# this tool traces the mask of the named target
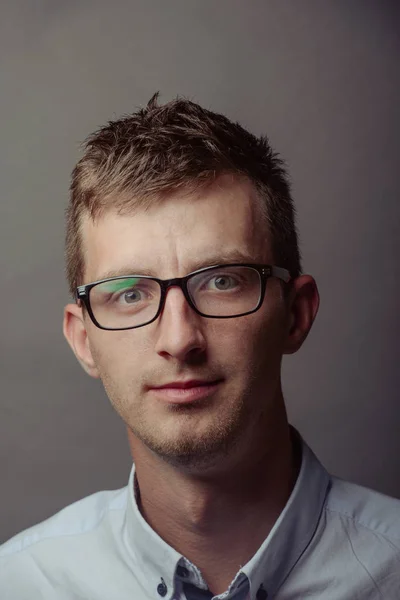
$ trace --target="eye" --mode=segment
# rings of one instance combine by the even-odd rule
[[[122,306],[142,304],[153,300],[157,297],[156,290],[149,285],[145,283],[141,283],[141,284],[129,287],[121,290],[117,293],[111,298],[111,302],[118,304]]]
[[[215,276],[211,279],[210,279],[209,283],[213,282],[215,286],[215,288],[219,290],[224,291],[228,289],[232,289],[237,283],[233,277],[228,275],[218,274],[220,275]]]
[[[191,285],[191,293],[201,293],[232,292],[240,292],[246,285],[245,271],[231,268],[227,269],[201,273],[193,278]]]
[[[119,295],[116,299],[119,302],[130,304],[136,303],[142,300],[142,294],[140,290],[136,288],[129,290],[125,291]]]

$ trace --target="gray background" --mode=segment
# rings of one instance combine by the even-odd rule
[[[325,466],[335,474],[400,498],[399,321],[399,150],[400,128],[399,10],[396,2],[349,1],[149,0],[89,2],[34,1],[2,3],[0,23],[1,111],[0,296],[1,335],[0,348],[1,403],[0,408],[1,540],[45,518],[75,500],[102,489],[114,489],[126,485],[131,462],[124,426],[109,404],[100,384],[84,375],[61,335],[62,308],[68,297],[63,271],[63,212],[67,202],[70,171],[79,155],[78,145],[89,132],[106,122],[145,103],[156,90],[161,90],[163,102],[181,93],[242,123],[255,133],[267,133],[274,147],[285,157],[291,172],[297,209],[305,271],[316,277],[321,296],[320,313],[301,352],[284,359],[283,380],[289,415]]]

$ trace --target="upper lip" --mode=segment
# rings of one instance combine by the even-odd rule
[[[184,389],[192,387],[205,385],[209,385],[216,382],[216,380],[207,380],[191,379],[193,380],[175,381],[171,382],[158,386],[151,386],[149,387],[157,389],[164,388],[177,388]]]

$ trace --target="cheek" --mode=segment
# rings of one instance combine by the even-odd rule
[[[264,315],[260,314],[257,319],[250,315],[248,321],[243,324],[238,331],[235,341],[230,340],[228,347],[232,353],[232,348],[235,348],[235,353],[242,362],[252,366],[255,370],[259,367],[268,371],[275,369],[280,364],[282,356],[283,338],[283,323],[279,316],[271,317],[273,316],[269,313]]]
[[[236,320],[221,320],[207,332],[207,342],[209,361],[212,364],[216,363],[220,365],[225,373],[232,378],[241,378],[247,375],[254,369],[261,359],[270,353],[272,345],[270,339],[272,338],[266,334],[266,328],[260,325],[260,319],[254,319],[254,317],[249,315],[248,317],[243,317]]]
[[[135,373],[140,371],[140,364],[143,363],[143,349],[138,340],[132,339],[132,335],[128,336],[127,332],[105,331],[100,330],[91,338],[90,345],[92,354],[101,375],[104,374],[111,380],[124,380],[129,372],[133,377]]]

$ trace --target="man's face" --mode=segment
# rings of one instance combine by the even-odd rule
[[[133,434],[136,444],[142,444],[173,464],[189,467],[209,463],[229,454],[233,449],[249,447],[255,431],[268,421],[272,422],[279,400],[281,359],[287,326],[286,312],[278,280],[270,279],[267,284],[266,295],[263,305],[257,312],[243,317],[228,319],[209,319],[196,314],[188,304],[179,288],[173,287],[168,292],[164,309],[156,321],[137,329],[118,331],[107,331],[97,328],[85,314],[84,320],[88,346],[111,403]],[[88,217],[83,224],[83,245],[85,260],[85,283],[100,279],[110,272],[136,273],[136,269],[146,269],[156,277],[163,279],[183,276],[200,267],[227,262],[226,257],[238,253],[248,257],[248,262],[273,264],[266,226],[262,220],[254,189],[248,182],[233,181],[231,177],[222,177],[211,188],[196,195],[173,194],[158,205],[123,216],[110,212],[94,223]],[[175,405],[159,399],[149,388],[181,379],[222,380],[211,396],[192,405]]]

